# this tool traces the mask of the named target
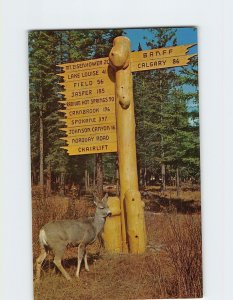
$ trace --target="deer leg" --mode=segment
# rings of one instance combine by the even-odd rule
[[[87,253],[85,250],[84,259],[85,267],[86,271],[90,272],[88,271],[90,271],[89,268],[87,260]]]
[[[85,245],[81,243],[80,244],[78,248],[78,264],[76,273],[76,277],[80,277],[79,276],[81,264],[85,251]]]
[[[39,281],[41,272],[41,267],[43,262],[47,255],[46,251],[45,250],[43,246],[41,249],[41,252],[39,256],[36,261],[36,281]]]
[[[57,248],[55,252],[54,250],[55,255],[54,259],[54,263],[63,275],[67,280],[71,280],[71,278],[67,272],[66,272],[61,263],[61,259],[63,255],[65,247],[64,245],[64,247],[60,247],[58,250]]]
[[[61,257],[55,256],[54,259],[54,263],[63,275],[67,280],[71,280],[71,278],[67,272],[66,272],[61,263]]]

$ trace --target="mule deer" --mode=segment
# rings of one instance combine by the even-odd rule
[[[76,277],[79,277],[81,263],[84,256],[85,269],[89,271],[87,260],[86,246],[93,243],[96,239],[98,235],[102,230],[105,223],[106,217],[112,215],[107,204],[108,196],[107,193],[101,201],[96,197],[96,212],[94,217],[82,218],[75,220],[66,220],[56,221],[48,223],[41,228],[39,235],[39,239],[41,247],[41,252],[39,256],[36,261],[36,282],[40,279],[41,266],[43,262],[47,255],[48,250],[52,250],[54,254],[54,262],[57,267],[65,277],[68,280],[72,279],[62,266],[61,262],[63,254],[67,245],[78,246],[78,262],[76,274]]]

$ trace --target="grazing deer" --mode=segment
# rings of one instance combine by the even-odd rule
[[[101,201],[97,197],[95,202],[96,208],[96,212],[94,217],[82,218],[75,220],[66,220],[56,221],[48,223],[41,228],[39,235],[39,239],[41,247],[41,252],[39,256],[36,261],[36,281],[39,281],[40,278],[41,266],[43,262],[47,255],[48,250],[52,250],[54,254],[54,262],[57,267],[65,277],[68,280],[72,279],[62,266],[61,261],[64,252],[67,245],[78,246],[78,262],[76,274],[76,277],[79,277],[81,263],[84,256],[85,269],[89,271],[87,260],[86,246],[93,243],[103,228],[105,223],[106,217],[112,215],[107,203],[108,197],[107,193]]]

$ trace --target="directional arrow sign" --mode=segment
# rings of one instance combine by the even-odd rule
[[[61,103],[68,109],[75,108],[77,108],[86,107],[84,108],[97,106],[104,105],[109,105],[115,103],[115,95],[113,95],[111,96],[97,97],[85,99],[77,100],[59,101]]]
[[[75,146],[65,146],[60,148],[67,150],[69,155],[80,155],[87,154],[102,153],[117,152],[117,146],[116,142],[112,143],[95,144],[91,145]]]
[[[108,113],[109,114],[114,114],[115,112],[115,103],[110,103],[112,104],[104,105],[100,105],[95,107],[75,108],[71,109],[61,110],[59,111],[64,113],[66,118],[68,119],[70,118],[88,116],[94,116]]]
[[[62,87],[63,85],[65,89],[71,89],[84,88],[103,87],[101,86],[108,87],[112,87],[110,88],[114,89],[115,82],[108,77],[107,76],[103,77],[103,76],[100,78],[98,77],[86,79],[80,79],[69,81],[67,81],[59,83]]]
[[[108,123],[110,124],[97,125],[85,126],[79,127],[81,126],[72,127],[68,127],[62,128],[59,130],[66,132],[67,136],[70,137],[79,135],[80,136],[90,134],[97,134],[101,133],[103,134],[108,133],[112,133],[116,132],[116,124],[114,123]]]
[[[114,86],[107,86],[105,87],[98,87],[88,88],[72,89],[68,89],[62,92],[58,92],[63,95],[64,95],[65,99],[69,100],[76,99],[85,99],[93,97],[106,96],[113,96],[115,95],[115,91]]]
[[[187,65],[189,62],[191,57],[195,56],[193,55],[182,55],[184,56],[167,57],[163,58],[149,59],[141,61],[131,63],[131,70],[132,72],[139,71],[143,71],[150,70],[167,68],[183,66]]]
[[[67,119],[60,119],[60,121],[65,122],[66,126],[69,127],[81,126],[92,125],[100,125],[104,124],[115,123],[116,121],[115,114],[102,114],[104,115],[91,116],[87,117],[83,117]]]
[[[144,60],[151,59],[163,58],[172,57],[182,56],[187,54],[188,50],[196,44],[189,44],[185,45],[177,46],[161,48],[147,50],[134,52],[131,52],[130,57],[130,61],[131,63],[136,62],[140,62]]]
[[[67,141],[69,147],[70,146],[88,144],[88,145],[92,144],[96,144],[111,143],[116,142],[116,132],[112,133],[110,133],[104,134],[103,133],[97,134],[88,134],[84,136],[78,136],[80,135],[69,137],[64,137],[60,139]]]
[[[107,67],[109,63],[109,58],[107,57],[105,58],[100,58],[83,61],[76,62],[63,64],[59,64],[58,66],[64,68],[64,71],[69,72],[84,70],[89,70],[103,67]]]
[[[66,109],[60,110],[66,117],[60,120],[65,123],[66,127],[60,129],[66,133],[66,137],[60,138],[67,142],[69,146],[61,147],[67,150],[69,155],[76,155],[96,153],[113,152],[117,152],[116,131],[115,104],[115,81],[113,69],[109,65],[109,57],[102,58],[63,64],[57,65],[63,69],[63,73],[57,74],[63,78],[64,82],[58,83],[65,89],[59,93],[64,95],[64,100],[59,102],[63,104]],[[130,53],[130,66],[132,72],[183,66],[187,65],[192,57],[197,54],[187,55],[188,50],[196,44],[189,44],[178,46],[170,47],[134,52]]]

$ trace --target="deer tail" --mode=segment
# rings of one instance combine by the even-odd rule
[[[39,235],[39,239],[41,246],[48,246],[48,244],[46,240],[47,239],[46,234],[44,229],[42,228],[40,231]]]

